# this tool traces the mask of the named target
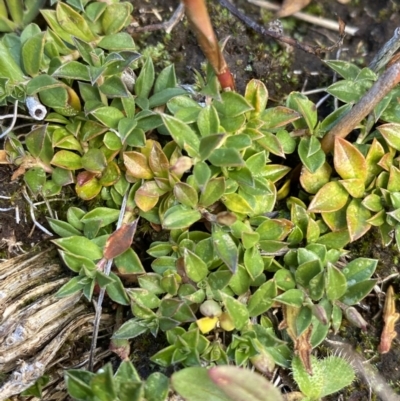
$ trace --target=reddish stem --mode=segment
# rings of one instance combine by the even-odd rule
[[[208,12],[204,0],[181,0],[185,6],[185,12],[195,34],[198,42],[203,52],[213,68],[218,78],[223,90],[234,90],[235,86],[233,77],[223,56],[210,20]]]

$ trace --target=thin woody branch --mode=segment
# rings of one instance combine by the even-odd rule
[[[371,88],[352,109],[352,110],[343,117],[324,137],[321,142],[322,148],[326,154],[333,149],[334,141],[336,136],[344,138],[374,109],[377,105],[400,81],[400,60],[398,60],[388,68],[379,78]]]
[[[290,45],[306,52],[317,56],[321,53],[327,51],[332,50],[332,47],[328,48],[323,48],[319,46],[312,46],[307,44],[301,43],[294,39],[290,37],[284,36],[281,32],[271,29],[267,29],[262,26],[258,24],[250,18],[241,12],[231,3],[227,0],[219,0],[220,4],[227,9],[240,20],[252,29],[262,35],[274,38],[276,40]],[[342,36],[340,36],[337,44],[334,45],[333,48],[337,46],[342,40]]]

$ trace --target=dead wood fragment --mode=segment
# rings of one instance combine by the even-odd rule
[[[0,401],[3,401],[23,391],[32,385],[45,374],[52,376],[53,370],[59,370],[59,362],[71,368],[75,366],[77,357],[87,363],[89,351],[87,342],[78,340],[92,335],[94,315],[91,305],[84,301],[79,293],[60,299],[55,296],[55,292],[69,279],[60,265],[56,252],[51,248],[36,255],[24,254],[0,263],[0,306]],[[62,370],[58,381],[48,383],[46,390],[47,394],[56,394],[62,390],[57,400],[64,400],[66,393]],[[99,330],[109,329],[114,324],[114,316],[103,314],[99,324]],[[98,362],[104,358],[104,352],[99,349],[94,364],[99,367]],[[107,349],[107,356],[111,354]],[[62,347],[62,353],[58,352]]]

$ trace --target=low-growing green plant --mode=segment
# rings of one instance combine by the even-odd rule
[[[169,345],[152,356],[152,361],[164,367],[178,363],[193,370],[183,370],[172,377],[173,387],[179,394],[183,377],[214,376],[198,366],[228,365],[253,367],[270,377],[276,365],[293,370],[294,377],[307,400],[317,400],[351,383],[354,374],[347,362],[334,356],[318,362],[311,351],[324,341],[330,331],[338,332],[343,317],[363,330],[366,323],[355,307],[369,293],[377,282],[372,278],[378,261],[361,257],[347,262],[345,245],[360,238],[373,226],[378,226],[385,246],[394,239],[400,249],[400,177],[398,133],[400,129],[397,87],[377,105],[372,122],[383,121],[375,130],[369,120],[361,125],[360,136],[355,143],[336,137],[332,164],[319,142],[377,79],[376,73],[339,60],[327,64],[345,78],[327,89],[344,104],[320,122],[315,105],[304,95],[294,92],[289,95],[285,106],[267,107],[268,91],[260,80],[248,82],[244,95],[231,91],[219,93],[215,77],[209,69],[206,82],[198,73],[197,80],[201,85],[204,105],[179,85],[172,64],[156,75],[151,58],[144,59],[136,76],[138,58],[132,38],[121,30],[129,23],[132,6],[124,2],[71,1],[57,3],[55,10],[41,11],[49,27],[43,33],[37,25],[30,24],[19,35],[5,34],[0,41],[5,56],[0,60],[0,99],[3,104],[19,104],[28,113],[31,98],[48,108],[49,114],[25,136],[10,132],[4,145],[9,159],[19,167],[13,177],[22,175],[32,195],[50,198],[72,184],[79,198],[93,201],[88,211],[76,206],[69,207],[65,220],[47,219],[51,228],[60,238],[54,241],[66,266],[77,274],[57,292],[60,297],[81,291],[89,301],[99,286],[114,303],[130,307],[132,315],[113,335],[113,341],[129,340],[149,331],[154,336],[164,331]],[[95,400],[104,389],[114,398],[160,400],[166,396],[149,395],[131,365],[124,361],[114,377],[108,365],[98,374],[81,371],[67,372],[68,392],[77,399]],[[145,250],[149,259],[140,258],[134,240],[143,231],[151,231],[151,243]],[[327,377],[337,372],[338,378],[334,385],[327,384]],[[135,378],[125,389],[122,378]],[[112,260],[113,268],[109,275],[105,266]],[[133,275],[138,285],[125,284]],[[124,223],[116,231],[117,219]],[[216,384],[223,386],[223,374]],[[187,399],[198,400],[191,392]],[[11,39],[16,46],[7,48]],[[167,386],[161,377],[163,392]],[[271,317],[278,316],[279,324]]]
[[[22,29],[36,18],[40,10],[45,4],[46,0],[24,0],[26,1],[18,0],[0,0],[0,32],[3,33],[13,32]],[[12,43],[8,42],[9,46]]]
[[[128,361],[123,361],[114,376],[113,374],[111,364],[107,364],[96,373],[87,372],[82,370],[69,370],[65,375],[68,393],[77,400],[88,401],[106,400],[131,401],[140,401],[144,399],[148,401],[162,401],[166,399],[170,388],[183,397],[188,401],[205,401],[211,399],[215,401],[233,401],[245,399],[249,401],[282,401],[279,390],[261,376],[251,371],[230,366],[222,366],[209,369],[198,367],[187,368],[173,374],[170,381],[165,375],[158,373],[153,373],[146,380],[142,381],[133,365]]]
[[[354,370],[346,360],[337,356],[330,356],[322,360],[318,360],[314,357],[311,358],[311,362],[313,374],[311,376],[306,370],[298,357],[295,357],[292,362],[293,377],[302,392],[306,396],[302,399],[305,401],[317,401],[328,395],[335,393],[341,389],[351,384],[355,378]]]
[[[65,377],[68,393],[72,397],[77,400],[88,401],[106,400],[133,401],[139,401],[145,399],[149,401],[162,401],[166,399],[169,389],[169,381],[167,377],[160,373],[154,373],[149,376],[146,381],[142,381],[133,365],[128,361],[122,361],[114,376],[112,369],[111,364],[107,364],[96,373],[80,370],[70,370],[66,372]]]

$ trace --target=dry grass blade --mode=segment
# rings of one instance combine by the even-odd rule
[[[278,18],[286,17],[291,15],[301,10],[308,5],[311,1],[312,0],[284,0],[280,9],[277,11],[276,16]]]

